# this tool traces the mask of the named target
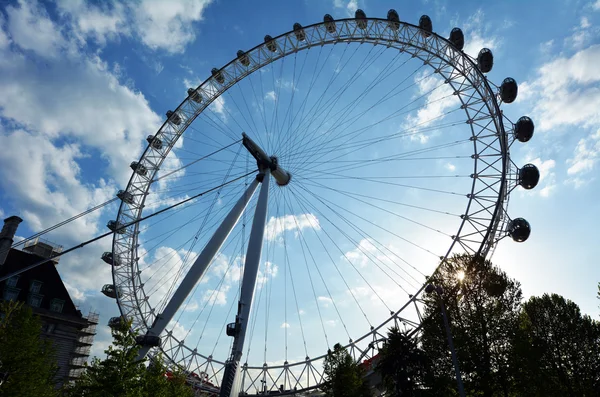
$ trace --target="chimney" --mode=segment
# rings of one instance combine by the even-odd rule
[[[4,220],[4,225],[0,233],[0,267],[4,264],[13,242],[14,237],[16,232],[19,225],[23,220],[17,216],[12,216]]]

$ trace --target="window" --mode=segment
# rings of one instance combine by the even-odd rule
[[[6,286],[11,287],[16,287],[19,277],[20,276],[14,276],[7,279],[6,284]]]
[[[28,298],[28,304],[32,306],[33,307],[39,307],[41,306],[42,298],[44,298],[40,295],[32,294],[30,294]]]
[[[63,309],[64,303],[64,301],[59,299],[53,299],[51,302],[50,306],[50,310],[56,312],[61,313]]]
[[[11,300],[17,300],[20,290],[20,289],[9,287],[5,287],[3,296],[4,300],[10,301]]]
[[[36,294],[40,293],[41,287],[43,283],[35,280],[31,282],[30,287],[30,292]]]

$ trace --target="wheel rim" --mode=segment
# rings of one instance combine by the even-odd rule
[[[355,19],[336,20],[336,34],[328,33],[324,22],[303,28],[306,40],[299,43],[294,30],[274,38],[276,51],[270,51],[266,42],[245,53],[250,61],[250,66],[244,66],[238,57],[221,69],[224,84],[219,83],[220,76],[214,75],[195,89],[203,97],[203,103],[199,105],[188,96],[175,111],[182,119],[181,126],[175,126],[167,120],[155,135],[161,138],[164,147],[160,150],[153,150],[150,145],[139,160],[149,171],[146,176],[132,175],[126,191],[140,192],[142,199],[132,204],[122,203],[119,212],[118,221],[124,223],[140,218],[152,181],[178,139],[199,115],[218,98],[248,75],[293,53],[319,45],[353,42],[371,43],[388,47],[392,50],[401,50],[426,63],[448,82],[460,99],[469,123],[474,150],[473,173],[471,194],[458,230],[441,260],[445,259],[458,244],[466,252],[485,256],[502,234],[510,185],[514,172],[510,165],[508,135],[504,127],[495,92],[471,59],[456,49],[446,40],[435,34],[425,38],[416,26],[400,22],[395,32],[384,19],[367,19],[367,29],[359,28]],[[133,327],[144,332],[152,322],[155,314],[140,278],[138,262],[133,259],[139,257],[138,244],[139,224],[123,235],[115,235],[112,252],[128,265],[113,268],[113,282],[124,290],[118,300],[122,314],[133,319]],[[244,366],[244,373],[248,380],[248,390],[254,389],[259,378],[271,378],[272,385],[295,368],[302,368],[299,373],[317,372],[308,382],[296,382],[297,389],[302,390],[317,387],[322,380],[317,363],[323,359],[325,351],[319,356],[290,364],[265,366]],[[418,301],[423,285],[391,316],[348,344],[347,348],[357,357],[368,355],[382,337],[386,326],[392,323],[403,323],[417,328],[419,323],[402,314]],[[168,334],[162,349],[173,362],[195,361],[194,367],[212,369],[211,379],[218,385],[219,368],[224,362],[183,345],[174,335]],[[493,151],[497,151],[494,162],[480,160]],[[486,177],[478,174],[494,169],[494,173]],[[462,77],[448,72],[460,70]]]

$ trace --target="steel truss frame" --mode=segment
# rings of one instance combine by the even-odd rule
[[[364,29],[360,27],[356,19],[335,20],[335,32],[329,33],[324,22],[302,28],[305,40],[300,41],[294,31],[283,34],[266,43],[260,44],[229,63],[197,87],[195,92],[201,96],[199,103],[193,94],[184,99],[174,112],[181,118],[179,125],[167,119],[154,136],[163,142],[159,149],[149,144],[138,162],[148,170],[145,175],[133,173],[126,190],[134,196],[131,203],[121,202],[117,220],[122,225],[140,219],[149,190],[163,162],[178,139],[199,114],[225,91],[250,74],[283,57],[311,47],[342,43],[355,43],[381,45],[407,54],[429,66],[452,88],[466,114],[466,122],[470,128],[474,163],[471,192],[467,196],[469,200],[458,231],[452,238],[445,256],[440,257],[440,264],[451,254],[457,243],[465,253],[486,256],[499,240],[506,236],[508,194],[517,184],[517,167],[510,161],[509,150],[514,140],[513,133],[514,125],[500,111],[501,100],[496,86],[490,83],[478,68],[475,60],[456,48],[446,39],[434,33],[426,37],[418,26],[403,22],[395,26],[386,19],[368,18]],[[144,335],[158,315],[151,306],[141,281],[137,255],[139,224],[135,223],[122,234],[115,234],[113,241],[113,258],[118,258],[122,266],[113,266],[113,283],[120,288],[117,301],[122,315],[133,321],[132,327]],[[284,392],[279,395],[291,394],[316,388],[323,382],[321,363],[325,355],[299,362],[280,365],[242,366],[242,391],[251,395],[264,391],[277,391],[282,384]],[[350,340],[346,347],[355,359],[369,358],[385,337],[384,329],[392,323],[416,330],[420,323],[407,319],[411,317],[420,318],[418,304],[424,285],[397,311],[385,321],[356,340]],[[209,381],[218,386],[225,363],[188,347],[168,330],[163,336],[162,351],[175,364],[182,364],[189,371],[203,371],[209,374]]]

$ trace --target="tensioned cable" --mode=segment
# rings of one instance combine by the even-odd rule
[[[347,253],[343,251],[327,231],[322,226],[321,229],[342,255],[346,262],[351,265],[351,266],[386,308],[389,312],[391,310],[387,304],[360,271],[356,267],[352,261],[348,257]],[[342,274],[338,268],[338,272],[344,282],[348,290],[353,297],[370,327],[372,325],[354,293],[346,281]],[[330,219],[313,205],[309,201],[300,191],[297,196],[302,196],[305,205],[309,205],[324,217],[331,225],[335,226]],[[327,254],[336,268],[337,270],[337,265],[334,264],[333,258],[327,249],[320,237],[318,237]],[[300,203],[301,207],[302,203]]]
[[[115,231],[111,231],[98,236],[65,250],[60,253],[54,254],[45,259],[39,261],[33,264],[0,278],[0,282],[51,261],[53,259],[83,247],[108,236],[118,232],[118,231],[125,230],[129,227],[143,221],[184,204],[197,198],[217,190],[224,186],[228,185],[254,173],[256,171],[252,171],[247,174],[231,180],[201,193],[195,195],[171,206],[162,209],[154,213],[130,222],[116,228]]]
[[[238,143],[242,142],[241,138],[240,140],[233,142],[230,144],[224,147],[210,153],[196,160],[189,163],[178,169],[174,170],[151,181],[151,183],[153,183],[163,179],[169,176],[190,166],[209,157],[222,151]]]
[[[1,253],[3,254],[13,248],[15,248],[39,237],[43,235],[75,220],[90,213],[121,199],[115,197],[103,203],[89,209],[72,217],[65,220],[53,226],[35,234],[27,238],[15,243],[8,249]]]

